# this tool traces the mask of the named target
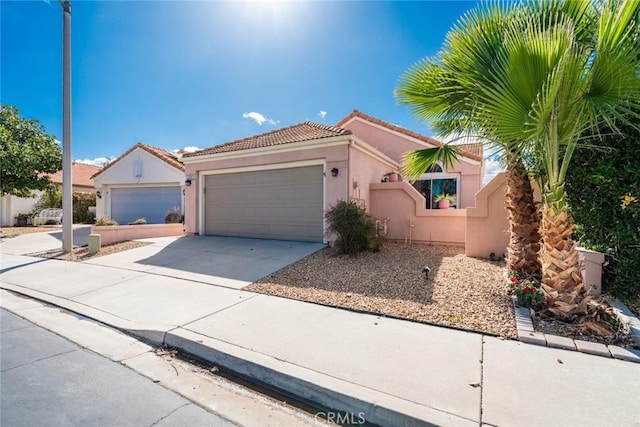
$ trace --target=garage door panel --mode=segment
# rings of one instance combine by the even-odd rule
[[[111,218],[121,224],[127,224],[134,221],[139,218],[145,218],[148,223],[164,223],[166,213],[176,207],[181,208],[181,200],[180,187],[148,187],[126,188],[114,188],[110,190],[111,194]]]
[[[205,234],[311,241],[323,241],[323,179],[322,166],[308,167],[207,176],[205,180]]]

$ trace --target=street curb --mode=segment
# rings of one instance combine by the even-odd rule
[[[148,344],[156,346],[168,346],[216,365],[246,379],[285,394],[341,414],[358,421],[361,413],[368,424],[376,425],[421,426],[477,426],[477,421],[468,419],[359,385],[315,371],[248,349],[205,336],[174,325],[161,325],[143,324],[123,319],[70,300],[3,282],[0,288],[44,303],[62,308],[108,326],[135,337]]]
[[[180,349],[189,354],[217,365],[251,381],[286,395],[345,414],[357,420],[360,415],[369,423],[376,425],[421,426],[454,425],[477,425],[476,421],[469,420],[355,384],[244,348],[240,347],[184,329],[179,328],[168,333],[165,345]]]

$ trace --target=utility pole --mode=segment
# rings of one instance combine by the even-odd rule
[[[62,182],[63,195],[62,200],[63,216],[62,251],[65,253],[71,252],[73,247],[73,227],[72,172],[71,145],[71,4],[69,0],[58,0],[62,7],[63,11],[63,159]]]

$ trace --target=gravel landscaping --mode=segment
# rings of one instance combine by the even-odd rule
[[[91,255],[88,254],[88,246],[75,247],[72,252],[64,253],[60,250],[33,254],[33,256],[44,258],[50,258],[68,261],[79,262],[124,251],[148,245],[150,243],[133,241],[126,241],[102,246],[98,253]]]
[[[11,237],[18,236],[24,234],[28,234],[35,233],[56,231],[62,228],[58,226],[50,226],[32,227],[34,226],[19,227],[0,227],[0,237]]]
[[[466,257],[462,248],[446,246],[434,246],[419,244],[407,245],[402,243],[386,242],[379,253],[364,253],[357,256],[338,255],[328,248],[315,253],[264,278],[246,288],[251,291],[329,305],[348,308],[498,335],[507,338],[513,338],[517,336],[511,299],[507,292],[502,265],[497,262]],[[425,265],[431,269],[429,279],[425,280],[422,270]]]

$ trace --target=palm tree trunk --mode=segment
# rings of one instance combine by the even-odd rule
[[[581,274],[582,266],[579,260],[576,242],[571,239],[575,226],[569,213],[566,203],[560,202],[545,206],[543,213],[542,225],[541,230],[543,241],[541,252],[543,275],[541,288],[544,295],[547,308],[554,314],[562,316],[568,316],[576,314],[585,314],[588,300],[585,295],[585,290]]]
[[[521,160],[508,159],[505,206],[508,212],[510,231],[510,239],[507,251],[507,267],[509,272],[514,271],[523,279],[530,278],[540,280],[543,276],[539,256],[541,239],[539,234],[540,218],[534,199],[533,191],[528,174]]]

